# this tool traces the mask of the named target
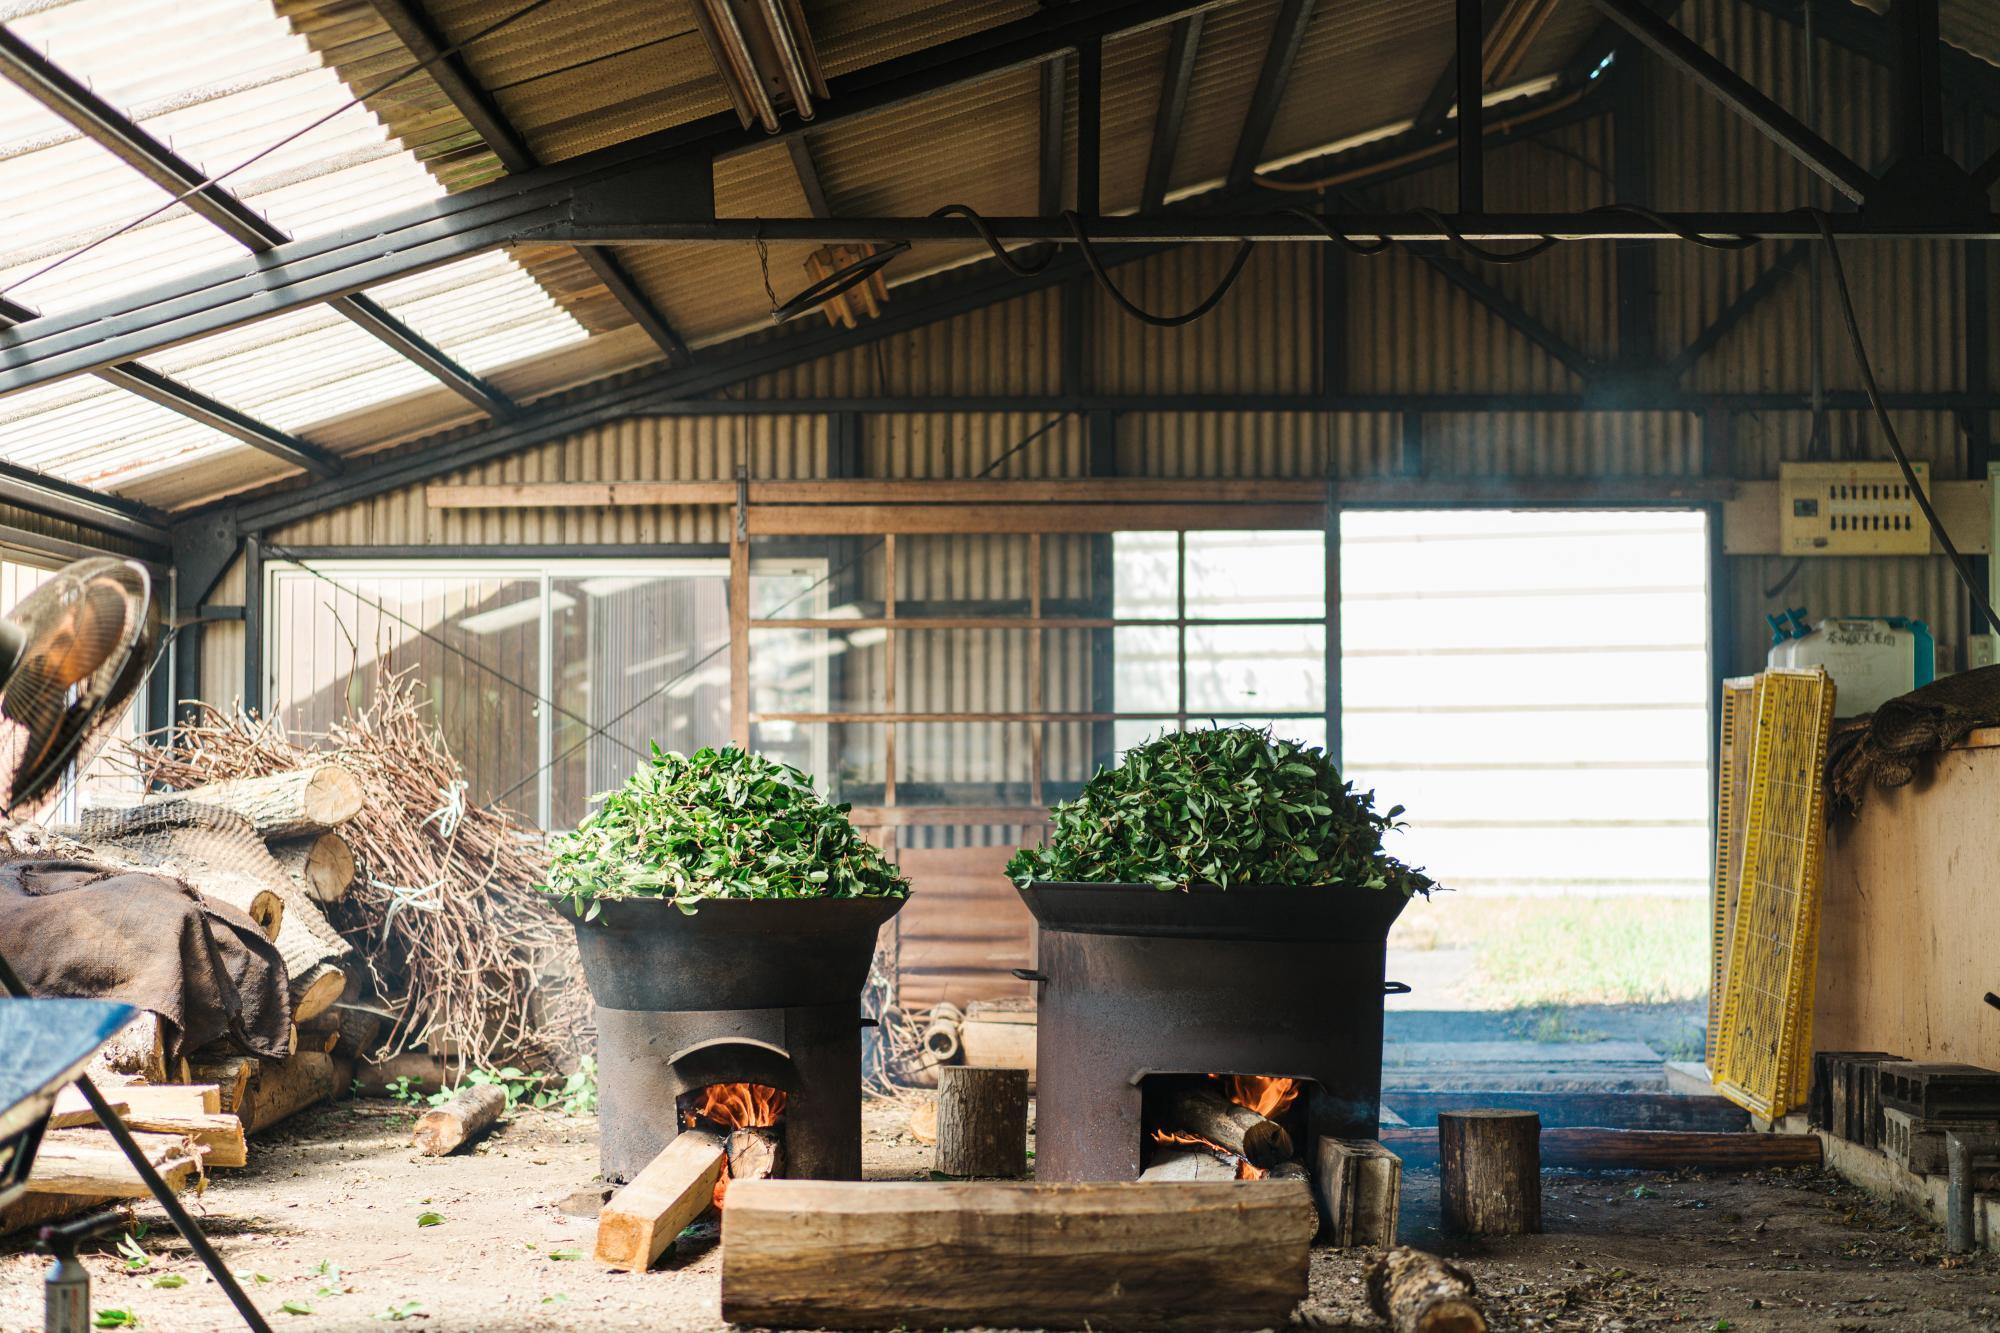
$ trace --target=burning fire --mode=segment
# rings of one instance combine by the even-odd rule
[[[704,1120],[723,1129],[771,1127],[777,1124],[786,1107],[786,1093],[780,1090],[751,1083],[712,1084],[701,1090],[698,1099],[687,1114],[685,1127],[693,1128]]]
[[[1296,1102],[1301,1087],[1296,1079],[1278,1076],[1236,1075],[1210,1075],[1227,1099],[1270,1119],[1280,1116]],[[1257,1167],[1212,1141],[1184,1131],[1155,1128],[1150,1138],[1157,1144],[1195,1147],[1211,1152],[1221,1160],[1235,1160],[1237,1180],[1267,1179],[1269,1170]]]

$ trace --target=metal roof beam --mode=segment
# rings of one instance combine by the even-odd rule
[[[1197,12],[1177,22],[1171,31],[1162,84],[1157,106],[1140,207],[1140,212],[1153,212],[1163,207],[1181,135],[1206,16]]]
[[[288,234],[16,35],[0,24],[0,74],[55,115],[254,254],[268,254],[290,241]],[[513,405],[366,297],[336,302],[334,308],[490,415],[506,415]]]
[[[509,173],[517,174],[535,169],[543,164],[492,96],[477,80],[459,52],[453,50],[424,13],[401,0],[370,0],[382,20],[417,60],[426,64],[426,72]],[[674,363],[683,364],[693,359],[691,351],[663,312],[637,285],[615,255],[606,250],[586,248],[578,252],[609,293]]]
[[[800,134],[787,140],[787,148],[799,183],[811,216],[823,218],[831,217],[833,213],[807,135]]]
[[[1634,38],[1664,60],[1683,71],[1808,168],[1855,201],[1864,202],[1877,179],[1855,161],[1650,8],[1644,0],[1593,0],[1597,7]]]
[[[97,378],[223,433],[277,459],[321,477],[336,475],[344,468],[340,459],[322,448],[280,430],[135,361],[106,367],[94,372]],[[0,331],[37,317],[35,310],[0,295]]]
[[[775,137],[741,127],[732,111],[722,113],[472,189],[335,233],[287,243],[258,260],[216,269],[124,298],[42,318],[11,342],[0,337],[0,369],[18,370],[58,347],[64,354],[27,376],[1,376],[0,392],[95,368],[86,347],[98,336],[119,337],[144,347],[117,355],[120,360],[451,261],[514,240],[535,223],[567,222],[579,184],[644,180],[650,172],[669,178],[677,165],[745,152],[802,134],[805,127],[787,122]],[[831,79],[833,96],[812,123],[815,130],[1048,59],[1089,39],[1139,31],[1220,6],[1229,0],[1080,0],[1066,5]]]
[[[165,549],[169,542],[169,532],[164,516],[152,508],[109,496],[17,464],[0,460],[0,501],[49,516]]]
[[[1231,185],[1240,186],[1249,182],[1260,162],[1289,82],[1290,71],[1314,15],[1314,0],[1281,0],[1227,178]]]

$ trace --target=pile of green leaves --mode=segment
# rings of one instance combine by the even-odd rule
[[[848,822],[848,806],[828,804],[799,770],[738,748],[702,749],[688,757],[652,746],[652,758],[619,789],[592,799],[603,803],[571,832],[554,836],[547,892],[571,899],[577,911],[594,918],[596,899],[670,898],[691,915],[703,900],[886,897],[906,896],[909,883]]]
[[[1128,751],[1118,768],[1100,772],[1084,786],[1078,799],[1054,807],[1047,847],[1021,849],[1007,864],[1015,882],[1148,883],[1164,889],[1200,884],[1324,885],[1427,894],[1435,882],[1382,851],[1383,834],[1400,826],[1401,805],[1377,814],[1373,792],[1357,793],[1322,751],[1277,738],[1267,731],[1239,726],[1168,734]]]

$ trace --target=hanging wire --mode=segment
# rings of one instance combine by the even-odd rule
[[[1502,265],[1524,263],[1540,256],[1560,243],[1559,238],[1548,234],[1518,251],[1498,251],[1470,240],[1438,210],[1427,208],[1413,209],[1414,215],[1430,223],[1447,236],[1454,245],[1485,262]]]
[[[1587,211],[1595,214],[1624,215],[1638,218],[1693,245],[1716,251],[1740,251],[1762,244],[1762,238],[1748,235],[1718,235],[1690,230],[1676,224],[1664,215],[1647,207],[1631,204],[1620,203],[1597,206]]]
[[[260,161],[374,97],[389,90],[409,78],[456,55],[473,45],[551,4],[554,0],[532,0],[523,7],[426,58],[419,60],[258,151],[229,168],[207,176],[152,209],[38,268],[0,289],[0,295],[7,294],[140,227]]]
[[[1104,291],[1128,315],[1154,327],[1180,327],[1194,322],[1209,313],[1221,302],[1241,274],[1254,249],[1254,242],[1247,238],[1240,241],[1235,257],[1217,285],[1209,295],[1187,311],[1174,315],[1158,315],[1143,309],[1126,297],[1115,285],[1086,234],[1081,216],[1073,210],[1064,210],[1061,216],[1068,225],[1087,266]]]
[[[1810,209],[1810,215],[1816,223],[1827,254],[1854,359],[1873,413],[1906,483],[1932,533],[1974,603],[1990,626],[2000,626],[1986,593],[1955,546],[1919,480],[1887,410],[1866,349],[1849,284],[1829,215],[1821,209]]]
[[[1054,246],[1043,247],[1038,259],[1022,261],[1006,248],[983,216],[967,204],[951,203],[934,210],[929,216],[934,219],[954,216],[965,218],[1001,265],[1017,276],[1032,277],[1043,273],[1053,261],[1057,252]]]

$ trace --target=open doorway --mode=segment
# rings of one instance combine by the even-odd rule
[[[1569,1069],[1579,1086],[1651,1086],[1663,1059],[1699,1058],[1706,988],[1710,794],[1708,520],[1702,512],[1427,510],[1344,514],[1340,554],[1344,762],[1350,777],[1410,811],[1393,849],[1451,890],[1406,911],[1392,936],[1389,975],[1413,988],[1389,1004],[1390,1063],[1449,1065],[1461,1078],[1543,1080]],[[1483,1068],[1511,1060],[1537,1069]],[[1419,1079],[1437,1084],[1442,1067]]]

